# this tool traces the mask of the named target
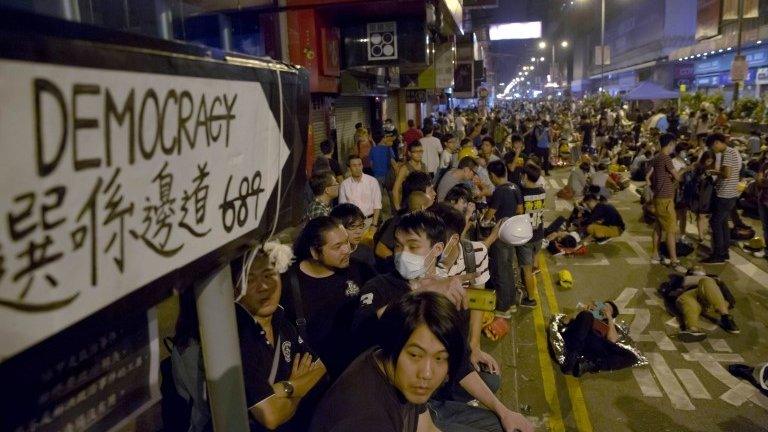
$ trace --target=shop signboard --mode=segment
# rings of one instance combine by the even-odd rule
[[[726,54],[715,55],[705,59],[697,60],[694,65],[694,71],[697,76],[710,74],[730,70],[735,54],[736,53],[724,53]],[[742,52],[745,57],[748,67],[751,68],[768,65],[768,48],[760,48],[758,49],[746,50]]]
[[[427,103],[427,89],[406,89],[405,91],[406,99],[406,103]]]
[[[394,20],[387,22],[367,23],[367,35],[368,61],[394,60],[398,59],[397,30],[397,24]]]
[[[473,62],[458,62],[454,74],[454,97],[459,98],[471,98],[474,96],[473,87],[474,83],[473,68]]]
[[[755,82],[758,84],[768,84],[768,68],[758,68],[756,73],[756,77]]]

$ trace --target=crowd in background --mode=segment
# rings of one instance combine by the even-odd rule
[[[713,309],[725,330],[738,334],[728,290],[700,266],[727,262],[732,239],[753,239],[736,206],[759,215],[764,233],[768,228],[768,153],[758,132],[743,141],[730,137],[726,112],[705,106],[693,112],[662,108],[651,111],[622,107],[600,110],[579,102],[525,101],[491,109],[457,109],[433,113],[419,125],[408,119],[408,129],[399,132],[389,118],[379,131],[357,124],[352,155],[340,162],[334,158],[334,142],[323,141],[308,183],[307,213],[291,248],[268,241],[232,265],[236,276],[237,315],[247,402],[253,430],[334,431],[532,431],[529,420],[505,406],[496,395],[501,385],[499,361],[482,349],[482,335],[498,340],[506,336],[517,308],[537,308],[537,276],[542,249],[554,254],[584,254],[585,248],[623,235],[627,225],[612,202],[616,193],[631,187],[639,191],[646,221],[654,226],[651,264],[667,266],[682,277],[668,293],[686,321],[680,338],[692,341],[707,337],[696,324],[702,309]],[[573,317],[564,336],[569,353],[562,370],[573,375],[628,367],[633,361],[616,348],[618,307],[610,301],[590,301]],[[574,205],[572,214],[544,223],[548,195],[544,179],[555,169],[569,170],[567,187],[551,193]],[[506,222],[523,215],[531,236],[518,245],[503,240]],[[710,254],[697,265],[684,265],[681,249],[698,247]],[[470,297],[495,294],[495,310],[469,307]],[[194,420],[205,425],[203,408]],[[760,257],[765,244],[752,247]],[[693,221],[692,235],[686,223]]]

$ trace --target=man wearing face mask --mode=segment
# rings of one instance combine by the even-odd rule
[[[409,213],[401,219],[395,231],[396,244],[395,253],[395,271],[377,276],[364,285],[361,291],[359,308],[356,313],[353,327],[358,338],[365,339],[373,346],[380,337],[378,321],[389,305],[395,303],[408,293],[414,291],[435,291],[444,294],[460,309],[466,309],[466,294],[462,284],[476,278],[476,274],[439,278],[435,277],[436,264],[444,253],[448,254],[458,241],[455,236],[446,248],[446,227],[442,220],[429,211]],[[434,423],[443,431],[478,431],[527,430],[528,422],[519,414],[511,411],[503,405],[483,381],[471,364],[469,352],[466,352],[461,373],[457,375],[460,387],[492,411],[472,407],[462,402],[442,401],[438,404],[429,404],[432,410],[438,413]],[[468,330],[466,314],[462,326]]]
[[[373,276],[368,267],[358,261],[350,260],[352,252],[347,232],[340,222],[330,217],[322,216],[309,221],[296,239],[294,246],[296,262],[283,277],[283,284],[287,289],[282,303],[286,310],[286,316],[291,320],[323,359],[331,376],[334,380],[360,352],[351,337],[350,330],[353,315],[359,300],[360,287]]]
[[[282,290],[280,274],[286,271],[293,257],[290,247],[274,242],[269,242],[260,247],[255,248],[246,255],[236,290],[236,313],[245,387],[246,400],[251,420],[251,430],[306,430],[317,394],[315,390],[326,371],[324,364],[299,335],[292,322],[286,318],[283,308],[279,306]]]

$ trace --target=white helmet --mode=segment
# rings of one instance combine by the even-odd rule
[[[530,218],[528,214],[522,214],[510,218],[501,225],[499,232],[500,239],[505,243],[516,246],[522,245],[528,242],[533,236],[533,230]]]

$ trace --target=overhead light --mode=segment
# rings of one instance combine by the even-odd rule
[[[563,48],[567,48],[569,44],[568,41],[562,41],[561,43],[561,47]]]
[[[700,55],[702,54],[697,54],[696,56],[697,58],[702,56]]]
[[[718,52],[721,53],[725,50],[722,49],[719,49]]]
[[[504,86],[505,84],[506,83],[502,82],[498,84],[501,86]]]
[[[762,43],[762,40],[759,40],[755,43],[760,44]]]
[[[544,57],[540,57],[540,59],[539,60],[543,62],[545,59]]]
[[[536,61],[535,57],[531,57],[531,62],[535,62]]]
[[[539,48],[542,49],[546,48],[546,42],[544,41],[540,41],[538,45]]]
[[[727,50],[727,51],[731,51],[732,49],[732,47],[728,47]]]
[[[714,50],[710,52],[710,55],[715,54],[715,51]]]

